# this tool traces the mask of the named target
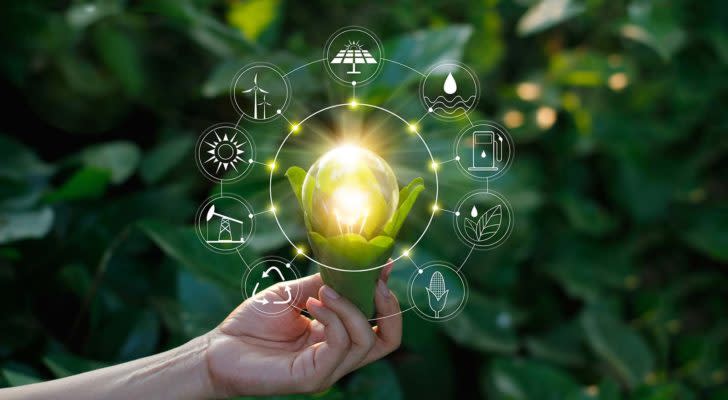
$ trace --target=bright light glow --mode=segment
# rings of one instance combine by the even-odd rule
[[[517,94],[522,100],[531,101],[535,100],[539,98],[542,90],[540,85],[536,83],[530,82],[523,82],[518,85],[516,89]]]
[[[410,255],[410,254],[409,250],[404,250],[402,254],[405,257],[409,257]]]
[[[435,212],[439,210],[441,208],[436,204],[435,203],[432,207],[433,212]]]
[[[297,246],[296,249],[296,253],[300,255],[304,254],[304,251],[302,247],[301,246]]]
[[[433,170],[437,170],[439,166],[439,164],[437,162],[433,161],[430,166],[431,169]]]
[[[268,164],[268,168],[271,170],[275,170],[277,165],[274,161],[272,161]]]
[[[608,80],[608,84],[611,89],[615,91],[620,91],[624,89],[628,85],[629,81],[628,77],[624,72],[620,72],[611,75]]]
[[[522,112],[517,110],[510,110],[504,113],[503,120],[505,124],[508,128],[515,128],[519,127],[523,124],[524,120],[524,116]]]
[[[539,127],[544,130],[550,128],[556,122],[557,116],[556,110],[551,107],[543,106],[539,107],[536,113],[536,122]]]
[[[349,103],[351,109],[353,109],[357,108],[358,104],[359,104],[356,98],[352,98]]]
[[[416,133],[418,130],[418,128],[417,124],[413,123],[410,123],[408,127],[408,130],[413,133]]]
[[[292,132],[298,132],[300,128],[300,125],[296,123],[297,124],[292,124],[291,128]]]
[[[369,203],[366,193],[354,186],[345,186],[336,189],[333,194],[334,213],[341,233],[350,233],[354,232],[361,233],[365,225],[369,212],[368,207]]]
[[[271,205],[270,209],[269,209],[271,213],[275,213],[276,211],[276,207],[273,205]]]

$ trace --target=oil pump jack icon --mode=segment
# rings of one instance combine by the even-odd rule
[[[208,244],[223,243],[235,243],[233,244],[245,243],[243,228],[243,221],[216,212],[215,205],[211,204],[207,212],[206,217],[208,236],[205,240]],[[209,231],[209,227],[211,220],[216,217],[220,218],[220,221],[217,239],[210,239]],[[240,225],[240,239],[234,239],[231,228],[230,222]]]

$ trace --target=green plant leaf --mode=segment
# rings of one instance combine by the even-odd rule
[[[138,166],[141,156],[139,149],[134,143],[125,141],[116,141],[90,147],[81,152],[80,159],[86,166],[109,171],[112,183],[117,184],[122,183],[132,175]]]
[[[43,237],[48,233],[52,226],[54,218],[53,210],[49,207],[45,207],[34,211],[12,212],[0,212],[0,244],[9,243],[17,240],[28,239],[38,239]]]
[[[121,86],[126,94],[132,97],[137,97],[142,93],[145,82],[145,74],[142,64],[142,57],[140,53],[139,46],[128,33],[110,24],[100,24],[93,29],[95,49],[106,66],[121,84]]]
[[[485,352],[514,353],[518,348],[518,340],[515,332],[516,316],[512,307],[500,302],[489,299],[477,293],[470,293],[469,300],[461,314],[443,325],[445,332],[456,342],[465,347]]]
[[[46,201],[52,203],[63,201],[69,201],[85,199],[93,199],[101,197],[105,192],[111,177],[108,170],[91,167],[83,167],[72,175],[66,182],[53,192],[48,193],[45,197]]]
[[[720,206],[700,206],[698,209],[687,212],[682,217],[677,219],[680,225],[676,227],[680,233],[680,237],[692,247],[702,252],[715,260],[724,262],[728,261],[728,232],[725,230],[728,225],[728,207],[724,205]]]
[[[545,30],[576,16],[584,12],[585,8],[583,5],[579,4],[572,0],[542,0],[530,7],[519,21],[517,27],[518,36],[525,36]]]
[[[42,379],[36,375],[32,375],[27,373],[18,371],[8,368],[2,368],[2,375],[8,383],[9,385],[13,387],[31,384],[41,382]]]
[[[352,378],[348,383],[346,387],[346,398],[356,400],[379,399],[398,400],[403,398],[402,391],[393,367],[385,360],[381,360],[360,369],[353,374]]]
[[[484,369],[481,375],[481,384],[490,395],[488,398],[499,400],[528,400],[532,399],[547,400],[562,400],[578,393],[582,389],[572,377],[562,370],[544,363],[526,359],[495,359],[489,369]]]
[[[19,180],[29,177],[50,175],[54,169],[52,166],[42,161],[34,152],[24,145],[19,142],[4,135],[0,135],[0,177]]]
[[[58,352],[53,352],[43,357],[43,362],[51,371],[56,378],[62,378],[101,368],[108,366],[108,364],[82,358],[70,353],[56,351]]]
[[[201,244],[193,228],[178,227],[159,221],[147,220],[139,223],[139,228],[170,257],[179,263],[197,276],[217,284],[222,289],[238,291],[239,283],[242,273],[242,263],[239,258],[213,254]]]
[[[176,135],[171,138],[161,143],[144,156],[139,167],[141,178],[148,184],[153,184],[157,183],[168,174],[182,161],[195,144],[191,136],[185,135]]]
[[[624,384],[631,388],[639,386],[649,374],[653,372],[655,364],[654,356],[642,337],[629,327],[612,316],[600,311],[586,311],[581,318],[581,323],[586,335],[587,341],[594,352],[614,370]]]
[[[420,193],[425,189],[423,179],[419,177],[412,180],[407,186],[400,190],[399,205],[392,217],[383,228],[383,233],[392,238],[396,238],[410,211],[414,205]]]

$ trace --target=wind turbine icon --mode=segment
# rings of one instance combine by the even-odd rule
[[[243,91],[246,95],[248,93],[253,92],[254,98],[254,109],[253,118],[258,120],[258,108],[259,102],[258,104],[257,98],[258,92],[265,94],[269,92],[259,87],[257,83],[257,73],[256,73],[253,81],[255,85],[251,88]],[[265,105],[267,104],[264,99],[263,107],[264,105],[264,115],[265,113]],[[265,115],[263,118],[265,119]]]

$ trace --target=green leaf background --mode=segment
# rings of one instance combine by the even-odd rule
[[[208,182],[196,169],[192,152],[198,135],[210,124],[238,120],[227,94],[231,77],[243,64],[264,59],[287,71],[320,58],[327,37],[343,25],[362,25],[379,34],[387,56],[423,72],[443,59],[464,62],[476,71],[481,87],[480,101],[470,120],[494,120],[510,129],[517,152],[510,172],[488,185],[511,201],[515,222],[512,236],[497,249],[473,252],[462,269],[470,287],[469,303],[458,317],[443,323],[427,322],[406,311],[402,347],[384,360],[352,373],[323,394],[290,396],[295,399],[452,398],[523,399],[724,399],[728,394],[728,269],[727,207],[728,8],[722,0],[486,0],[363,2],[225,0],[44,2],[33,0],[0,4],[0,86],[5,98],[0,138],[0,386],[15,386],[61,377],[163,351],[213,328],[242,299],[239,286],[245,264],[265,255],[294,256],[272,219],[260,224],[242,256],[213,254],[200,244],[191,226],[198,204],[221,188]],[[424,112],[417,98],[419,74],[387,62],[377,80],[357,90],[357,97],[417,120]],[[330,81],[320,64],[289,75],[296,98],[287,112],[291,117],[350,97],[350,90]],[[445,259],[459,265],[469,249],[454,239],[451,218],[440,214],[412,256],[416,264]],[[452,141],[468,121],[447,123],[426,117],[419,126],[437,160],[452,159]],[[224,188],[247,199],[257,211],[268,207],[268,170],[257,164],[248,177]],[[448,163],[440,171],[440,204],[447,209],[478,185]],[[272,155],[286,126],[280,121],[248,127],[260,156]],[[425,189],[398,234],[403,238],[416,234],[434,198]],[[397,262],[389,282],[405,308],[411,264]],[[296,210],[281,212],[281,218],[300,218]],[[305,242],[305,226],[290,235]],[[400,184],[420,175],[406,170]],[[273,185],[288,185],[282,174]],[[301,261],[302,273],[315,270]]]

